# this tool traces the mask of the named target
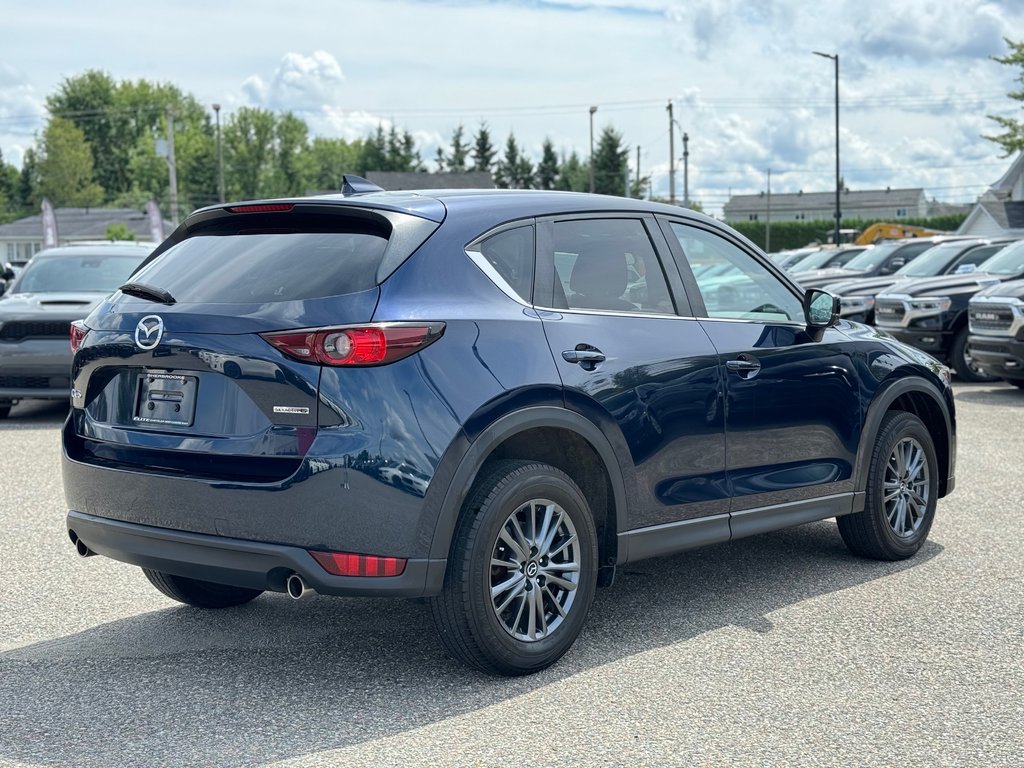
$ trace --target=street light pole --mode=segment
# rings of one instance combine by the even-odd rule
[[[223,159],[221,137],[220,110],[222,106],[218,103],[212,104],[216,117],[216,144],[218,171],[218,192],[219,202],[225,203],[225,194],[223,168]]]
[[[590,193],[595,193],[595,187],[594,152],[594,115],[599,107],[591,105],[589,109],[590,121],[590,153],[589,168],[590,172],[589,187]]]
[[[834,61],[835,73],[835,152],[836,178],[835,209],[834,213],[835,219],[834,244],[839,245],[841,216],[840,203],[841,190],[840,159],[839,109],[839,53],[831,54],[813,51],[814,54]]]

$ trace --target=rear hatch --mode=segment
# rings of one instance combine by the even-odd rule
[[[336,425],[343,416],[320,404],[318,393],[321,366],[287,355],[273,342],[281,333],[369,323],[377,304],[380,284],[435,230],[442,215],[434,209],[423,215],[336,204],[293,203],[243,205],[193,214],[133,275],[125,286],[94,310],[85,321],[87,331],[73,364],[72,414],[65,440],[70,459],[117,468],[139,467],[157,473],[240,482],[280,482],[295,473],[321,425]]]

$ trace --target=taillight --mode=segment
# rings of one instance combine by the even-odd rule
[[[72,353],[77,352],[89,331],[82,320],[77,320],[70,323],[70,344]]]
[[[287,355],[297,360],[332,366],[371,366],[387,364],[404,358],[426,347],[442,335],[445,327],[443,322],[425,324],[409,323],[378,324],[354,327],[311,329],[265,333],[260,336]]]
[[[323,552],[309,550],[310,554],[324,570],[331,574],[341,576],[386,577],[402,575],[408,559],[400,558],[333,552]]]

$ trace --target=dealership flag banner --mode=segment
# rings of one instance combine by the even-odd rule
[[[58,231],[57,222],[54,209],[49,199],[44,198],[41,205],[42,215],[43,243],[43,248],[51,248],[58,246]]]

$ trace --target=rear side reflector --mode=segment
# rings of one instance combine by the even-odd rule
[[[339,576],[372,577],[388,577],[401,575],[406,567],[407,559],[401,558],[333,552],[322,552],[309,550],[310,554],[324,570],[331,574]]]
[[[294,204],[256,204],[252,205],[245,205],[228,207],[227,210],[232,213],[259,213],[282,212],[290,211],[294,208]]]
[[[361,326],[274,332],[261,334],[262,338],[293,359],[331,366],[371,366],[387,364],[404,358],[426,347],[442,335],[445,327],[443,322],[425,324],[411,323],[390,323]]]
[[[70,323],[70,344],[72,353],[77,352],[89,331],[82,320],[77,320]]]

